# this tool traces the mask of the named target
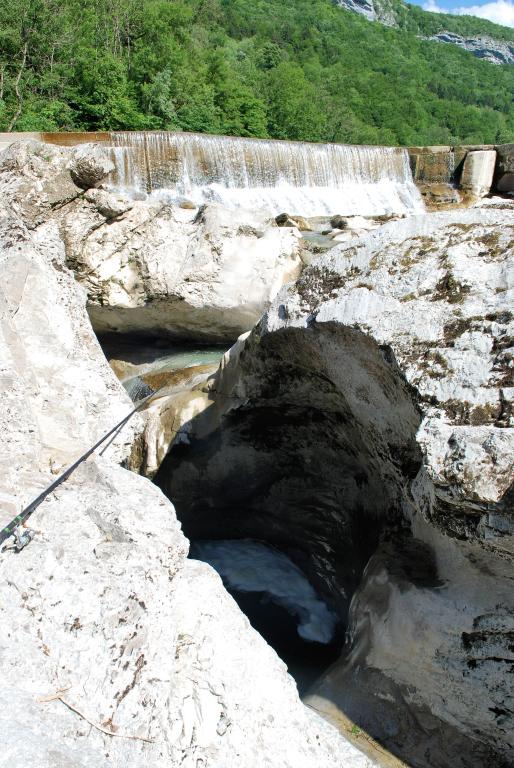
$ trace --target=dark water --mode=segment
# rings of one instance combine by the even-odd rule
[[[342,633],[337,616],[316,592],[301,569],[283,553],[260,542],[248,539],[201,541],[192,544],[190,556],[208,563],[218,571],[228,592],[232,595],[253,626],[286,664],[297,685],[301,696],[339,656],[342,643]]]
[[[273,602],[265,593],[245,593],[227,588],[249,620],[253,628],[257,630],[287,666],[290,675],[295,679],[300,696],[303,696],[329,666],[337,660],[341,651],[342,639],[339,632],[334,642],[327,644],[303,640],[297,633],[297,621],[287,610]]]

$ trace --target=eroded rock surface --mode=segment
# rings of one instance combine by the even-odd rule
[[[499,192],[514,192],[514,144],[509,144],[498,147],[498,154],[497,181],[496,185]]]
[[[379,21],[385,25],[390,26],[397,26],[396,18],[394,10],[388,0],[337,0],[338,4],[345,9],[353,11],[365,16],[369,21]]]
[[[196,214],[159,201],[123,201],[111,194],[96,190],[67,208],[62,224],[67,250],[67,262],[88,292],[90,317],[97,332],[144,332],[174,338],[193,338],[207,342],[231,341],[254,325],[284,283],[298,276],[301,266],[297,232],[272,226],[266,214],[226,210],[217,205],[206,206]]]
[[[490,193],[496,166],[497,154],[495,150],[480,150],[476,151],[470,151],[466,156],[463,165],[460,186],[463,191],[476,197],[483,197]]]
[[[301,702],[283,663],[253,630],[224,590],[218,576],[207,566],[186,560],[188,544],[175,517],[173,506],[153,484],[119,465],[136,461],[132,450],[143,425],[136,417],[103,454],[91,459],[43,502],[29,522],[38,534],[19,555],[10,550],[0,552],[0,620],[2,759],[9,768],[72,766],[102,768],[146,766],[292,768],[318,766],[368,768],[370,762]],[[50,149],[47,157],[38,146],[26,155],[27,164],[4,155],[0,183],[3,195],[0,210],[0,384],[2,392],[0,466],[1,525],[7,522],[85,449],[133,407],[102,355],[85,311],[86,296],[67,267],[62,225],[52,214],[56,206],[63,212],[80,189],[70,193],[69,151]],[[51,181],[61,172],[67,187],[50,198]]]
[[[507,766],[513,761],[512,594],[514,439],[512,408],[513,383],[514,211],[490,207],[430,215],[391,223],[314,261],[294,285],[283,289],[257,328],[230,351],[210,385],[210,404],[188,424],[184,442],[170,452],[156,479],[176,503],[187,534],[196,537],[264,537],[301,564],[343,618],[350,604],[348,645],[342,658],[312,692],[309,703],[337,724],[354,720],[413,766]]]

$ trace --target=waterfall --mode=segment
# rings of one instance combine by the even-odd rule
[[[217,202],[229,208],[265,208],[274,214],[286,211],[293,215],[316,216],[338,213],[344,215],[371,215],[423,211],[423,203],[412,178],[407,151],[400,148],[307,143],[166,132],[116,132],[111,134],[113,156],[116,168],[110,179],[112,187],[125,192],[140,192],[176,201],[187,199],[198,205],[207,202]]]

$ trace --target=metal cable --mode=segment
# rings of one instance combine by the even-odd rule
[[[90,449],[83,454],[46,488],[27,506],[0,531],[0,547],[5,540],[14,535],[17,528],[24,523],[51,492],[68,479],[71,474],[101,445],[112,435],[121,429],[132,417],[139,410],[158,393],[155,392],[150,395],[139,402],[133,410],[118,423],[107,433],[100,438]]]

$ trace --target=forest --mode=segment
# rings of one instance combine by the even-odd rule
[[[332,0],[0,0],[0,131],[176,130],[297,140],[399,145],[508,142],[514,137],[514,66],[496,66],[456,47],[419,38],[443,29],[512,39],[514,32],[478,19],[435,15],[393,0],[399,28],[386,27],[337,6]]]

